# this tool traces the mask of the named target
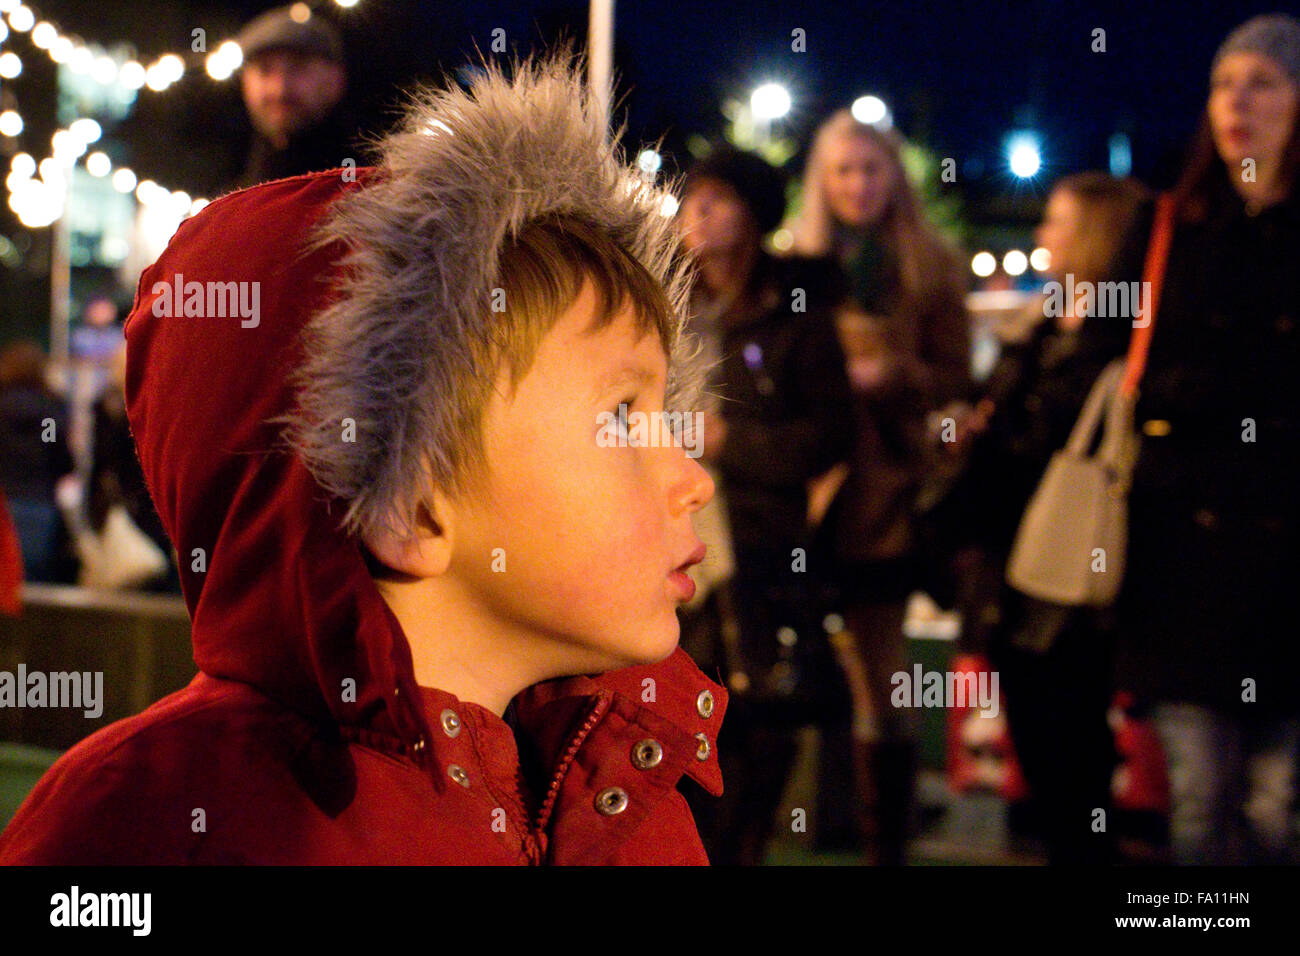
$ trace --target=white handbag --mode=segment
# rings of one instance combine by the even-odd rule
[[[1176,200],[1169,194],[1158,199],[1144,266],[1143,283],[1150,291],[1146,314],[1135,318],[1127,356],[1108,365],[1094,384],[1065,449],[1054,455],[1022,518],[1006,570],[1006,581],[1015,589],[1034,598],[1063,605],[1102,607],[1114,603],[1122,582],[1127,544],[1127,497],[1141,439],[1133,426],[1139,384],[1144,374],[1177,216]],[[1104,412],[1104,430],[1097,453],[1090,454]]]
[[[1018,591],[1038,599],[1071,606],[1105,606],[1115,601],[1122,580],[1127,539],[1127,495],[1139,442],[1134,429],[1134,400],[1119,388],[1126,366],[1122,358],[1108,365],[1094,384],[1065,448],[1054,455],[1021,520],[1007,567],[1007,582]],[[1099,426],[1104,429],[1096,452],[1092,452]]]
[[[95,533],[86,528],[76,535],[76,547],[81,564],[78,582],[82,587],[113,590],[130,588],[144,583],[167,572],[168,558],[149,537],[136,526],[122,504],[115,504],[108,511],[102,532]]]

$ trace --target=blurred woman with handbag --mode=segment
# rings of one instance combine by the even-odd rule
[[[1112,657],[1103,612],[1037,599],[1004,584],[1007,563],[1021,518],[1054,454],[1065,446],[1095,382],[1111,362],[1124,355],[1133,328],[1132,296],[1125,314],[1111,315],[1096,291],[1105,283],[1136,281],[1151,217],[1151,194],[1136,181],[1092,172],[1063,177],[1051,189],[1036,240],[1050,255],[1048,287],[1029,307],[1033,324],[1026,341],[1006,343],[973,414],[962,423],[961,437],[970,443],[970,465],[957,492],[948,503],[971,576],[963,593],[964,648],[987,653],[1001,675],[1011,738],[1030,790],[1030,807],[1053,865],[1110,861],[1110,837],[1091,826],[1091,811],[1108,808],[1114,753],[1106,715],[1110,702]]]
[[[124,343],[110,359],[108,381],[93,407],[92,463],[86,505],[88,524],[78,531],[78,548],[83,562],[81,581],[86,586],[111,589],[129,589],[180,594],[179,575],[172,548],[150,496],[132,438],[126,412],[125,391],[126,347]]]

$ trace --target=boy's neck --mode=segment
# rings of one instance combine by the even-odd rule
[[[464,702],[477,704],[502,717],[511,701],[521,691],[541,681],[580,674],[603,672],[623,665],[618,661],[588,654],[557,638],[547,638],[523,623],[506,620],[473,596],[467,583],[452,574],[416,580],[374,579],[380,593],[400,624],[410,646],[416,684],[452,694]]]
[[[476,703],[501,717],[515,694],[539,680],[525,655],[513,646],[496,621],[485,619],[480,609],[457,593],[456,580],[444,577],[413,582],[375,581],[381,595],[401,625],[410,645],[416,681],[421,687],[434,688],[452,694],[462,701]]]

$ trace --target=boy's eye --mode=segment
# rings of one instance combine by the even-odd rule
[[[626,434],[629,426],[628,417],[630,407],[636,402],[636,396],[632,396],[622,400],[613,412],[615,417],[620,434]]]

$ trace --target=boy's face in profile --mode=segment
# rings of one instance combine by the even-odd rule
[[[630,304],[605,329],[592,330],[597,300],[589,282],[542,340],[531,366],[512,392],[504,375],[489,402],[483,422],[487,470],[484,493],[457,499],[449,574],[482,614],[483,625],[510,639],[518,653],[532,656],[535,669],[555,674],[591,673],[664,659],[676,646],[680,631],[675,610],[692,592],[679,572],[702,555],[689,517],[713,496],[713,483],[705,471],[679,447],[604,447],[597,442],[602,412],[663,410],[668,365],[657,334],[639,334]]]

